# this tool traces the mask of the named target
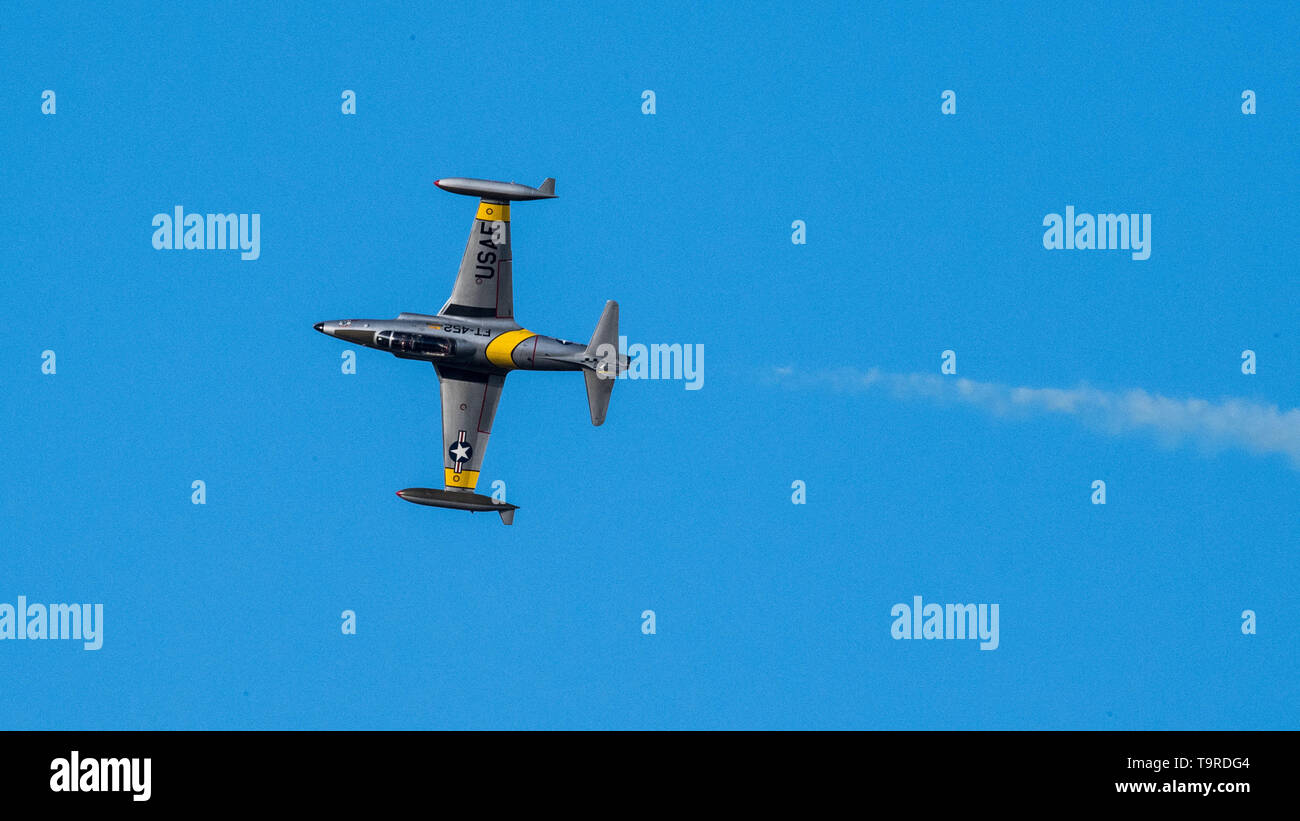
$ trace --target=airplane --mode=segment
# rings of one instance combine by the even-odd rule
[[[401,313],[392,320],[356,319],[316,322],[316,331],[355,344],[391,353],[399,358],[433,363],[440,383],[444,455],[444,489],[408,488],[396,492],[399,498],[416,504],[475,512],[497,511],[505,525],[512,525],[516,506],[474,492],[506,376],[513,370],[583,371],[592,425],[604,423],[616,375],[627,368],[628,358],[618,353],[618,303],[607,301],[588,345],[526,331],[514,320],[510,228],[511,202],[555,198],[553,177],[534,188],[515,183],[465,178],[442,178],[434,184],[451,193],[479,197],[478,207],[451,295],[436,315]]]

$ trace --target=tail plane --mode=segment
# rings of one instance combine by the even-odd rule
[[[583,371],[592,424],[598,426],[604,423],[615,380],[619,373],[627,368],[628,358],[618,353],[618,303],[611,300],[607,302],[583,357]]]

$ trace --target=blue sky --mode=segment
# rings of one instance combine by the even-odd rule
[[[0,14],[5,322],[0,323],[1,600],[104,603],[104,648],[85,652],[77,642],[0,641],[2,728],[1297,728],[1297,464],[1281,449],[1250,451],[1251,430],[1211,438],[1202,422],[1180,437],[1041,410],[1005,414],[946,395],[861,385],[865,373],[938,376],[941,351],[957,351],[958,378],[989,386],[1077,389],[1275,408],[1281,437],[1296,436],[1300,356],[1296,330],[1297,19],[1290,3],[1219,11],[1172,4],[1102,10],[1056,2],[988,9],[933,4],[716,7],[644,3],[589,13],[582,4],[470,5],[407,10],[284,2],[177,8],[123,2],[95,12],[59,2]],[[474,206],[433,186],[444,175],[557,183],[558,200],[518,205],[513,218],[516,317],[531,330],[585,340],[611,297],[630,341],[704,345],[705,387],[688,392],[681,381],[620,382],[604,427],[592,428],[577,374],[518,373],[509,378],[483,471],[521,507],[514,523],[403,504],[393,490],[436,483],[442,465],[437,381],[430,367],[358,349],[356,375],[340,374],[341,344],[311,331],[314,321],[436,311],[449,293]],[[153,249],[151,218],[174,208],[261,214],[261,255]],[[1065,210],[1152,213],[1152,255],[1044,249],[1042,219]],[[933,603],[998,603],[1001,645],[892,639],[890,608],[917,595]],[[342,90],[356,90],[357,115],[340,113]],[[957,92],[957,115],[939,113],[944,89]],[[1106,506],[1089,503],[1094,479],[1107,482]],[[1258,374],[1241,374],[1242,350],[1257,352]],[[357,612],[357,635],[341,634],[342,610]],[[1241,114],[1242,90],[1256,91],[1258,114]],[[42,90],[56,91],[57,114],[41,115]],[[206,481],[207,504],[191,505],[192,480]],[[807,505],[791,504],[792,481],[807,482]],[[1257,611],[1258,634],[1242,635],[1245,609]],[[45,349],[57,352],[57,374],[40,373]],[[807,244],[790,242],[795,219],[807,222]],[[643,610],[655,610],[657,634],[642,635]],[[644,89],[656,92],[656,114],[641,114]]]

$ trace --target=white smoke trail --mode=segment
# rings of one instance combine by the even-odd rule
[[[1281,454],[1289,458],[1293,467],[1300,470],[1300,409],[1280,410],[1277,406],[1240,398],[1226,398],[1216,401],[1195,398],[1175,399],[1135,388],[1117,393],[1085,386],[1070,389],[1018,387],[929,373],[896,374],[873,368],[866,371],[842,370],[809,375],[790,368],[777,368],[774,375],[779,383],[794,386],[828,386],[843,390],[869,391],[882,390],[900,400],[919,399],[967,404],[1000,416],[1060,414],[1078,418],[1095,429],[1115,434],[1129,433],[1150,434],[1169,447],[1188,442],[1208,451],[1237,447],[1255,454]]]

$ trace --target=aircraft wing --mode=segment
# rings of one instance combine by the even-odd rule
[[[479,203],[451,296],[439,313],[452,316],[513,319],[512,264],[510,220],[510,201],[554,198],[554,179],[548,178],[537,188],[511,183],[463,178],[442,178],[435,183],[439,188],[453,193],[480,197]]]
[[[474,490],[477,484],[481,465],[505,379],[504,375],[491,375],[445,367],[438,367],[442,412],[445,476],[445,486],[450,489]]]

